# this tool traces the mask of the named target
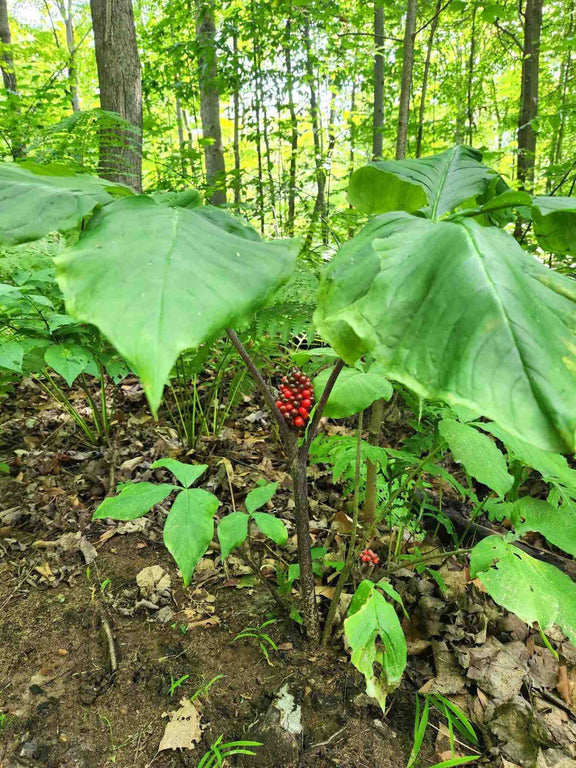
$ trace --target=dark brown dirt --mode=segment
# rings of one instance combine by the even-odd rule
[[[270,666],[255,643],[233,640],[237,633],[274,615],[274,605],[263,587],[239,588],[238,579],[228,580],[220,565],[199,574],[189,589],[182,588],[174,564],[161,543],[161,512],[154,513],[150,529],[99,541],[106,524],[90,523],[91,513],[110,488],[110,462],[117,466],[113,483],[136,478],[130,469],[121,470],[122,461],[144,455],[144,466],[163,455],[179,455],[174,435],[165,424],[153,424],[135,384],[125,387],[113,450],[83,447],[67,418],[26,381],[15,395],[2,402],[3,433],[0,437],[0,460],[10,463],[10,475],[0,475],[0,511],[17,512],[13,521],[0,526],[0,768],[75,768],[196,766],[209,745],[222,735],[225,741],[251,738],[280,687],[287,681],[302,707],[303,732],[299,768],[381,768],[405,766],[410,751],[414,712],[414,691],[408,682],[391,696],[388,715],[356,698],[365,690],[339,640],[330,651],[316,652],[308,646],[295,623],[279,620],[267,630],[281,650],[271,652]],[[282,461],[274,452],[265,424],[262,429],[240,427],[217,443],[208,441],[193,459],[207,458],[214,487],[226,508],[228,483],[219,457],[228,456],[237,469],[233,490],[241,495],[260,477],[281,478]],[[203,738],[194,751],[156,753],[167,721],[163,714],[178,708],[181,697],[189,697],[219,675],[223,675],[197,703],[201,708]],[[137,599],[135,577],[145,566],[161,565],[171,575],[173,616],[167,624],[158,623],[144,607],[127,616]],[[57,552],[32,545],[38,540],[50,540],[79,531],[98,549],[98,557],[88,570],[79,551]],[[113,676],[102,620],[111,628],[119,668]],[[219,623],[186,629],[192,608],[201,619],[215,617]],[[170,695],[171,680],[187,679]],[[261,765],[256,756],[241,765]]]

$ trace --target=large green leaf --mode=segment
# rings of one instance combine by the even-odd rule
[[[325,417],[342,418],[356,414],[368,407],[377,399],[389,399],[393,393],[392,385],[376,366],[365,372],[352,368],[343,368],[338,377],[326,404],[324,411]],[[316,376],[313,383],[316,400],[320,398],[333,369],[325,369]]]
[[[224,229],[218,225],[219,211],[212,212],[209,219],[200,208],[187,209],[156,205],[151,199],[140,196],[116,202],[96,213],[78,242],[67,252],[56,259],[58,280],[66,300],[68,313],[80,320],[94,324],[103,332],[140,375],[153,411],[157,411],[165,382],[178,355],[183,350],[199,346],[252,310],[290,274],[298,248],[297,241],[262,242],[228,232],[229,217],[225,215]]]
[[[503,498],[512,485],[515,479],[507,471],[506,459],[493,440],[469,426],[452,419],[443,419],[439,424],[439,431],[446,441],[456,461],[464,466],[467,472],[480,482],[497,492]]]
[[[545,250],[552,253],[572,256],[576,255],[576,197],[564,197],[542,196],[533,198],[532,214],[535,234],[541,247]]]
[[[351,178],[349,195],[350,202],[365,213],[381,213],[397,210],[412,212],[428,204],[425,212],[433,219],[440,217],[468,199],[482,194],[497,173],[481,163],[482,153],[469,147],[459,145],[431,157],[394,161],[376,161],[356,171]],[[415,193],[414,184],[424,192],[424,197]]]
[[[140,482],[125,486],[118,496],[106,498],[98,507],[93,515],[93,519],[104,519],[109,518],[117,520],[131,520],[141,517],[151,510],[154,506],[168,497],[172,491],[178,490],[177,486],[169,484],[154,484],[146,482]]]
[[[247,494],[245,501],[245,505],[248,512],[252,513],[266,504],[273,498],[278,488],[279,483],[275,482],[256,487]]]
[[[0,368],[4,368],[12,371],[21,372],[22,370],[22,363],[24,355],[24,348],[18,341],[6,341],[4,342],[0,342]]]
[[[344,625],[346,637],[352,651],[351,662],[365,677],[367,694],[376,698],[384,711],[386,702],[386,695],[399,683],[406,665],[407,655],[406,641],[397,615],[392,605],[388,603],[372,582],[366,579],[358,587],[351,603]],[[374,666],[379,665],[381,673]]]
[[[263,534],[274,541],[278,546],[285,546],[288,540],[288,535],[286,527],[283,521],[268,513],[254,512],[252,517],[258,528]]]
[[[205,553],[214,535],[214,524],[213,519],[220,503],[217,497],[202,489],[188,489],[180,492],[173,504],[165,523],[163,536],[165,545],[174,558],[181,572],[185,587],[189,584],[197,563]]]
[[[378,161],[361,168],[354,172],[350,180],[348,195],[349,202],[364,214],[378,214],[396,210],[414,212],[424,207],[427,203],[426,193],[421,185],[400,177],[397,173],[391,172],[388,168],[395,169],[395,161]]]
[[[576,497],[576,471],[570,467],[565,457],[557,453],[542,450],[510,434],[494,423],[479,422],[474,425],[489,432],[503,442],[512,457],[518,459],[525,465],[534,469],[541,474],[544,480],[551,483],[558,483],[566,487],[572,496]]]
[[[470,565],[471,578],[478,577],[496,602],[515,614],[528,624],[537,621],[543,631],[555,624],[559,625],[573,644],[576,644],[576,585],[569,577],[554,566],[531,557],[523,551],[498,536],[490,536],[477,544],[472,551]]]
[[[321,334],[349,365],[369,351],[383,365],[388,377],[402,382],[424,397],[444,400],[451,404],[465,406],[492,419],[509,432],[546,450],[574,452],[576,425],[576,283],[553,272],[524,251],[508,233],[492,227],[482,227],[471,219],[439,223],[397,212],[378,217],[340,250],[323,275],[315,321]]]
[[[576,557],[576,509],[573,504],[566,502],[556,508],[546,501],[526,496],[517,500],[514,504],[511,511],[511,518],[516,534],[521,535],[527,532],[539,532],[551,543],[568,553]]]
[[[73,228],[98,205],[105,205],[113,200],[105,187],[111,183],[95,177],[70,173],[66,175],[41,175],[12,163],[0,163],[0,245],[12,245],[38,239],[51,232],[58,231],[64,232]]]
[[[64,378],[70,387],[75,380],[87,367],[89,360],[89,356],[85,350],[80,346],[76,344],[60,344],[54,343],[47,347],[44,356],[45,362]]]
[[[156,461],[151,465],[150,469],[164,468],[168,469],[178,480],[183,486],[187,488],[194,484],[204,473],[209,466],[204,464],[195,465],[187,464],[171,458],[167,458]]]
[[[243,543],[246,539],[248,532],[249,515],[240,511],[230,513],[221,519],[218,525],[218,537],[221,547],[221,559],[224,560],[230,553],[235,548]]]

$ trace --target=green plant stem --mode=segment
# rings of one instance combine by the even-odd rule
[[[100,386],[100,397],[101,407],[102,423],[105,437],[108,441],[110,438],[110,422],[106,398],[106,384],[104,368],[101,363],[98,363]]]
[[[440,552],[436,554],[432,554],[426,555],[419,559],[401,563],[393,567],[389,567],[385,571],[386,576],[390,575],[404,568],[410,568],[433,561],[443,560],[449,557],[458,555],[467,554],[471,551],[471,548],[458,548],[460,549],[451,550],[447,552]]]
[[[324,647],[326,645],[331,636],[332,628],[340,598],[344,587],[353,567],[355,555],[355,547],[357,536],[359,517],[359,492],[362,449],[363,411],[358,415],[357,436],[357,443],[355,473],[355,482],[353,500],[353,516],[352,527],[348,549],[344,566],[339,576],[329,609],[322,635],[321,642]]]
[[[43,373],[50,384],[48,385],[36,376],[32,376],[42,389],[53,399],[61,404],[84,433],[88,440],[93,445],[98,445],[98,440],[97,435],[92,431],[87,423],[74,407],[65,394],[58,386],[52,378],[47,370],[43,368]]]

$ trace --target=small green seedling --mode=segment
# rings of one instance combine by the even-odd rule
[[[278,647],[272,639],[264,630],[267,627],[276,623],[276,619],[271,619],[255,627],[248,627],[246,628],[236,635],[232,642],[235,642],[240,639],[254,638],[269,665],[274,666],[270,660],[269,648],[277,652]]]
[[[222,743],[223,735],[220,735],[216,741],[211,745],[198,764],[198,768],[212,768],[224,766],[224,760],[233,755],[241,755],[256,756],[255,752],[248,748],[262,746],[262,743],[250,741],[237,741]]]
[[[177,680],[171,675],[171,681],[170,685],[169,692],[170,697],[172,697],[175,690],[177,689],[186,682],[191,675],[187,674],[181,677]]]
[[[448,724],[451,758],[435,764],[430,768],[451,768],[471,762],[479,759],[480,755],[456,756],[455,751],[456,738],[455,731],[478,747],[478,738],[471,723],[462,710],[448,699],[438,694],[424,694],[424,705],[421,711],[419,698],[416,694],[416,707],[413,745],[406,768],[413,768],[418,763],[418,759],[428,724],[430,707],[435,707],[446,719]]]
[[[150,469],[167,468],[181,484],[140,482],[123,485],[118,495],[104,500],[95,511],[92,519],[134,520],[150,512],[154,506],[164,501],[173,493],[177,493],[164,525],[163,541],[179,567],[185,586],[189,584],[197,564],[207,551],[214,535],[214,516],[220,504],[217,496],[205,490],[191,487],[206,471],[208,465],[190,465],[171,458],[157,460]],[[253,520],[262,533],[279,545],[284,547],[289,537],[284,523],[272,515],[256,511],[269,501],[277,490],[278,482],[258,487],[249,493],[245,502],[248,513],[233,512],[223,518],[218,526],[218,536],[220,541],[222,559],[228,556],[232,549],[242,544],[248,536],[248,520]]]
[[[225,677],[224,675],[220,674],[210,680],[209,682],[202,686],[200,686],[190,698],[190,700],[192,703],[201,697],[208,698],[211,687],[217,682]]]

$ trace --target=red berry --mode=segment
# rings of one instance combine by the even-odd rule
[[[310,398],[312,393],[310,389],[304,389],[302,392],[303,397],[306,398]]]
[[[301,406],[309,410],[311,405],[311,400],[307,398],[301,401]]]
[[[378,565],[380,562],[380,558],[376,556],[372,559],[372,563],[375,565]]]
[[[362,555],[361,558],[361,562],[365,563],[370,561],[370,559],[368,555]]]
[[[305,423],[301,416],[297,416],[294,420],[294,425],[299,428],[300,428],[304,427]]]
[[[285,397],[288,398],[288,399],[293,397],[293,393],[291,389],[287,388],[286,388],[284,392]]]
[[[275,404],[277,408],[280,408],[283,404],[283,402],[279,400],[278,402],[277,400]]]
[[[300,407],[298,410],[298,412],[303,419],[306,420],[309,418],[309,414],[308,412],[304,407]]]

